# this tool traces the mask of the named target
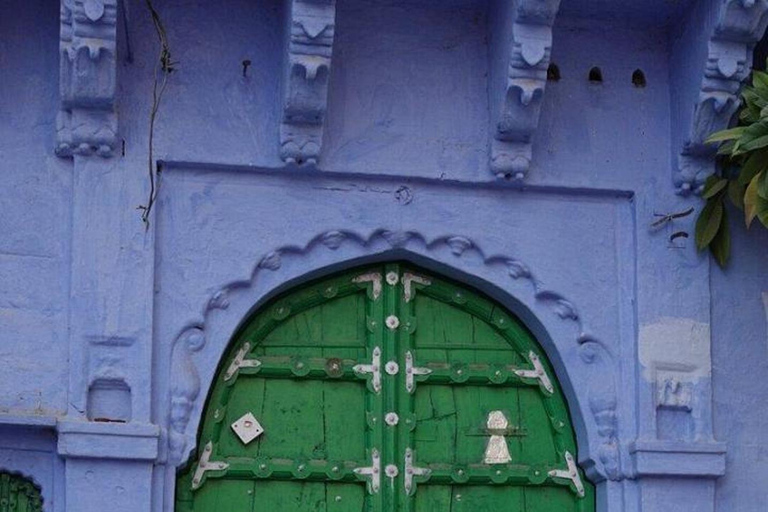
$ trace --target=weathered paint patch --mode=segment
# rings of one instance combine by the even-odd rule
[[[639,356],[643,369],[643,376],[650,381],[655,380],[654,369],[661,365],[671,367],[678,366],[685,371],[684,375],[692,379],[711,376],[710,327],[708,323],[704,323],[685,318],[664,317],[652,324],[641,326],[639,334]]]

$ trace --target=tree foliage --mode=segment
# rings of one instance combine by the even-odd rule
[[[708,178],[701,197],[707,201],[698,218],[695,233],[697,247],[700,251],[708,248],[720,266],[724,267],[729,260],[731,247],[726,202],[730,202],[744,213],[745,224],[748,228],[757,220],[768,229],[768,73],[754,69],[751,84],[744,87],[738,126],[717,132],[710,136],[706,142],[719,145],[718,151],[723,163],[718,173]]]

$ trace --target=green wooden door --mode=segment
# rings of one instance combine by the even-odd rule
[[[41,491],[32,481],[17,474],[0,471],[0,512],[43,512]]]
[[[542,349],[515,317],[482,295],[407,265],[390,264],[350,272],[305,287],[276,300],[253,316],[235,337],[219,371],[207,404],[194,459],[177,481],[177,512],[216,512],[408,512],[562,512],[595,510],[593,488],[576,465],[576,446],[565,401]]]

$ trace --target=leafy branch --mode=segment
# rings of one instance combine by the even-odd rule
[[[161,18],[150,0],[145,0],[147,8],[150,12],[154,27],[159,40],[160,48],[159,56],[154,69],[152,93],[152,100],[149,123],[148,158],[148,172],[150,184],[150,192],[146,204],[138,207],[142,212],[141,217],[147,230],[149,226],[149,220],[159,189],[159,178],[160,170],[154,161],[154,130],[157,117],[170,74],[175,70],[175,63],[172,59],[166,31]]]
[[[707,143],[719,144],[718,153],[721,157],[723,165],[717,174],[708,178],[702,196],[707,201],[699,215],[696,226],[696,243],[699,250],[708,248],[722,268],[726,265],[730,256],[731,243],[726,201],[730,202],[743,212],[747,229],[756,218],[768,229],[768,73],[753,69],[751,85],[746,86],[742,93],[742,105],[739,116],[739,126],[714,133],[708,138]]]

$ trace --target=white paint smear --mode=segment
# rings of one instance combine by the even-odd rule
[[[645,378],[650,381],[654,380],[654,371],[660,366],[669,368],[674,367],[686,368],[685,375],[691,379],[711,376],[710,324],[695,321],[691,319],[666,317],[655,323],[641,326],[639,334],[639,356]]]

